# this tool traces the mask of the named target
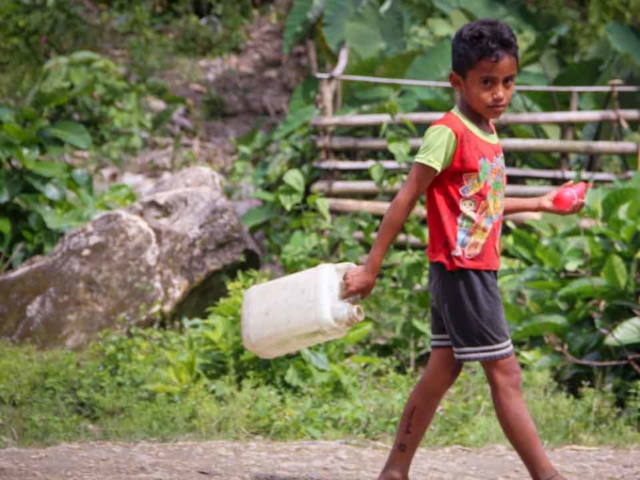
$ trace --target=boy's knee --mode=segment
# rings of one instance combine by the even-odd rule
[[[436,370],[427,369],[420,382],[422,388],[428,389],[432,393],[442,397],[455,382],[459,376],[463,368],[463,364],[456,362],[452,362],[452,364],[446,366],[440,365]]]
[[[461,372],[463,367],[463,363],[458,363],[457,361],[452,370],[450,380],[450,385],[448,386],[452,386],[455,382],[459,376]]]
[[[460,374],[464,364],[456,362],[447,373],[446,377],[444,379],[442,387],[443,395],[449,388],[453,386]]]
[[[521,391],[522,389],[522,375],[520,367],[514,356],[511,356],[507,358],[495,361],[485,362],[483,364],[487,378],[492,389],[499,389],[504,388]]]

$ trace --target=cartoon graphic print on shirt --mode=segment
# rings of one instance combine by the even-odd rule
[[[470,259],[475,257],[479,254],[495,223],[500,219],[504,209],[505,164],[503,155],[498,155],[491,161],[481,157],[479,173],[463,174],[464,185],[459,190],[462,196],[460,203],[460,214],[457,220],[457,236],[455,249],[451,252],[451,256],[463,256]],[[471,197],[484,188],[488,189],[486,199],[478,205],[477,200]]]

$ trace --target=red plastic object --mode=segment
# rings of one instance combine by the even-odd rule
[[[563,188],[557,193],[553,199],[553,204],[559,209],[565,211],[569,211],[577,200],[584,198],[588,185],[584,182],[578,182],[580,183]]]

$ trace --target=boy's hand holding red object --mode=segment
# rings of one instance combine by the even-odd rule
[[[560,215],[569,215],[578,213],[585,205],[584,195],[588,185],[583,183],[574,185],[573,181],[568,181],[559,188],[548,193],[539,199],[539,206],[538,211]],[[573,188],[576,193],[575,194],[576,199],[572,203],[566,204],[566,202],[563,203],[561,198],[555,198],[562,196],[566,188]]]

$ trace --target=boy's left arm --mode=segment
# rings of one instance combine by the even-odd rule
[[[559,190],[574,183],[569,181],[557,189],[550,192],[543,196],[539,197],[526,198],[510,197],[505,198],[505,202],[504,215],[525,212],[539,212],[550,213],[560,215],[569,215],[577,213],[583,208],[585,203],[584,199],[578,199],[570,210],[559,210],[553,203],[553,199]]]

